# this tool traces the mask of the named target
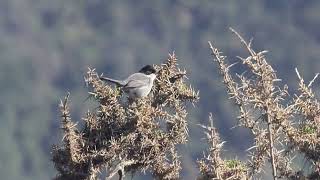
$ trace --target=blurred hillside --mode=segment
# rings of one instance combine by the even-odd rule
[[[195,124],[200,123],[206,124],[209,111],[214,114],[218,128],[227,142],[228,156],[242,158],[243,152],[251,143],[242,141],[250,137],[248,132],[238,129],[229,130],[235,123],[235,114],[230,102],[226,97],[225,89],[210,56],[207,41],[211,40],[226,53],[231,63],[236,61],[235,55],[245,55],[241,45],[227,28],[232,27],[248,38],[254,37],[254,48],[269,50],[268,57],[281,78],[292,87],[296,87],[296,77],[293,67],[297,67],[306,79],[312,78],[313,74],[320,71],[320,32],[320,1],[314,0],[305,1],[293,0],[265,0],[257,1],[251,0],[235,1],[227,0],[223,1],[171,0],[154,1],[142,0],[86,0],[54,0],[1,0],[0,5],[0,94],[1,98],[0,107],[0,143],[0,169],[1,179],[9,180],[26,179],[50,179],[56,174],[50,159],[51,144],[61,142],[58,108],[59,99],[70,90],[71,94],[73,119],[79,120],[87,108],[94,108],[84,101],[87,96],[82,77],[88,66],[97,68],[98,72],[114,77],[122,78],[135,71],[145,64],[159,64],[166,58],[168,53],[174,51],[180,60],[180,65],[188,70],[190,83],[200,90],[200,103],[194,108],[190,106],[190,144],[181,147],[184,164],[183,179],[194,179],[197,174],[195,167],[195,159],[200,158],[205,147],[204,143],[198,143],[203,136],[202,130]],[[241,68],[235,70],[241,72]]]

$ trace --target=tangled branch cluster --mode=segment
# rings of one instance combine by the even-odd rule
[[[249,54],[247,58],[238,57],[244,66],[246,66],[248,72],[238,75],[236,79],[230,74],[230,68],[234,65],[227,65],[225,56],[209,42],[210,49],[221,73],[229,95],[234,101],[239,110],[239,125],[249,129],[254,137],[254,145],[248,149],[249,153],[249,159],[246,163],[235,160],[222,160],[220,155],[223,144],[214,128],[207,128],[207,137],[210,147],[208,155],[198,162],[202,176],[211,179],[254,179],[266,165],[269,161],[271,165],[273,179],[283,178],[290,179],[320,179],[320,105],[311,88],[312,83],[314,82],[318,75],[307,85],[296,69],[299,81],[299,88],[297,92],[293,97],[289,96],[287,84],[281,88],[275,71],[267,61],[265,55],[266,51],[256,52],[251,48],[251,40],[248,44],[238,33],[231,29],[233,33],[237,35]],[[311,170],[305,172],[302,166],[296,167],[293,162],[296,155],[303,155],[307,161],[311,163]],[[230,161],[234,161],[232,169],[230,167]]]
[[[56,179],[95,179],[99,178],[100,172],[106,169],[109,179],[118,173],[121,180],[126,172],[147,171],[151,172],[155,178],[162,179],[178,179],[181,167],[179,157],[176,149],[176,145],[186,143],[188,135],[186,103],[191,102],[196,102],[199,98],[198,93],[184,83],[186,72],[177,68],[177,60],[174,54],[169,56],[168,60],[163,64],[159,66],[155,66],[158,72],[156,80],[151,94],[146,98],[138,100],[132,103],[123,102],[122,93],[119,88],[114,88],[102,82],[99,76],[94,70],[90,69],[84,78],[90,89],[89,93],[98,104],[98,107],[92,111],[88,111],[84,119],[84,127],[80,128],[71,120],[68,101],[68,95],[60,105],[60,109],[62,114],[61,123],[64,135],[63,144],[59,145],[53,147],[52,158],[58,173]]]

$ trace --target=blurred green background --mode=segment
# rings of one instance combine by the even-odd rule
[[[254,48],[258,50],[269,50],[267,57],[278,72],[278,76],[292,88],[297,87],[294,67],[298,67],[301,74],[308,80],[320,69],[319,51],[320,47],[320,1],[316,0],[301,1],[297,0],[245,0],[239,1],[233,0],[164,0],[158,1],[140,0],[0,0],[0,99],[0,143],[0,179],[9,180],[20,180],[51,179],[56,173],[50,158],[51,145],[60,143],[62,135],[59,129],[59,118],[58,103],[67,91],[71,92],[73,120],[79,121],[88,108],[92,108],[89,103],[84,101],[87,96],[83,76],[89,66],[96,68],[98,72],[113,77],[123,78],[147,64],[160,64],[167,58],[167,54],[174,51],[180,60],[179,64],[188,70],[190,83],[200,90],[201,101],[194,107],[190,106],[190,142],[180,147],[183,164],[182,179],[193,179],[197,176],[196,159],[201,158],[206,146],[203,140],[204,133],[196,124],[207,124],[208,113],[213,112],[215,119],[215,123],[224,140],[227,141],[225,156],[246,159],[244,150],[251,146],[252,141],[248,132],[241,128],[230,130],[235,124],[236,110],[228,99],[217,69],[210,56],[207,41],[210,40],[228,55],[230,63],[236,61],[235,55],[245,56],[247,55],[237,39],[227,29],[231,26],[248,39],[254,37]],[[138,174],[134,179],[142,179]]]

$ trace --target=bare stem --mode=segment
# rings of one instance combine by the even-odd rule
[[[275,161],[274,155],[274,151],[273,134],[272,125],[270,115],[268,114],[267,118],[268,126],[269,142],[270,154],[271,158],[270,156],[272,167],[273,179],[276,180],[277,180],[276,166]]]

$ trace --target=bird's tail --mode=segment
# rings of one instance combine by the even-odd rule
[[[124,83],[121,81],[109,78],[105,77],[100,77],[101,80],[113,83],[119,86],[124,86]]]

